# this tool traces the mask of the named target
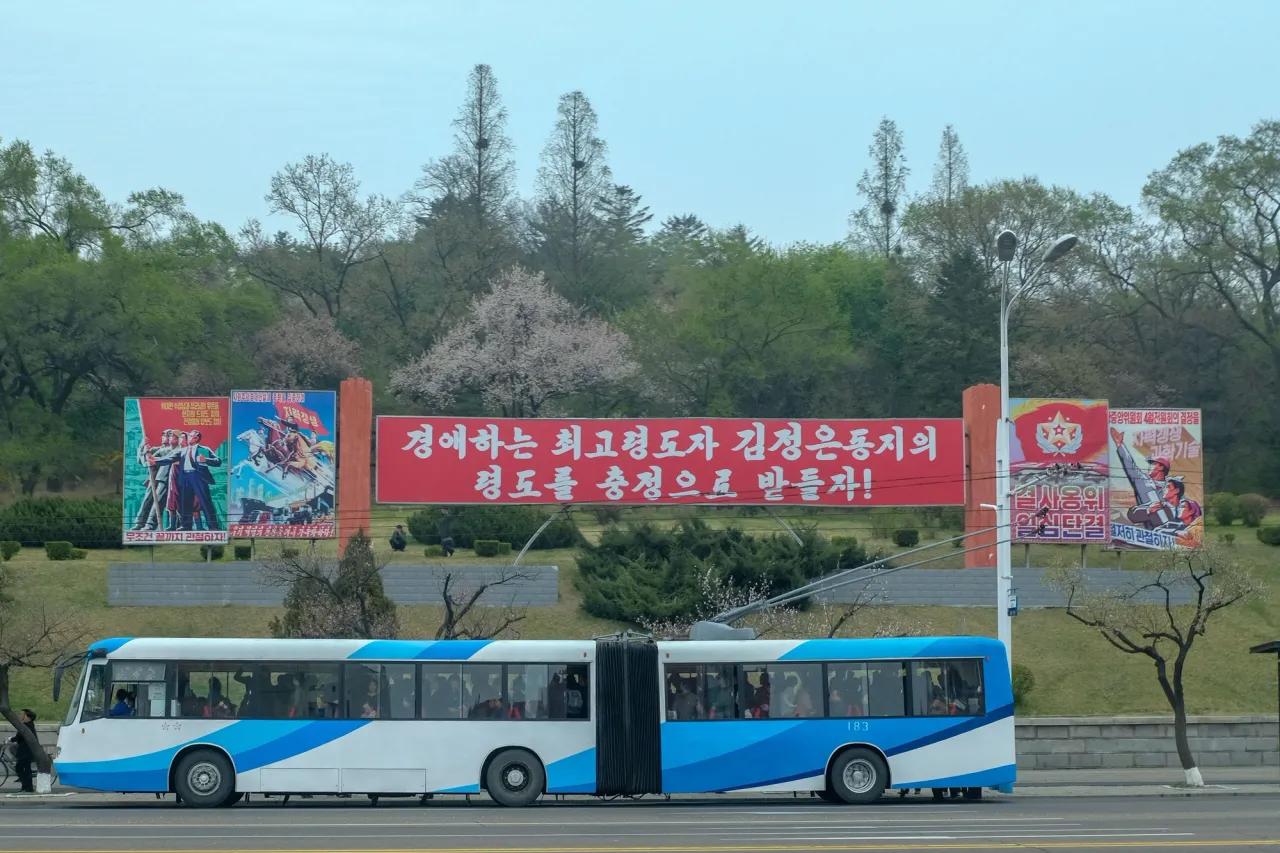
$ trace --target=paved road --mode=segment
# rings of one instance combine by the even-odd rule
[[[830,806],[811,800],[744,798],[703,801],[604,803],[580,800],[544,804],[525,810],[505,810],[481,803],[384,801],[376,809],[365,802],[334,800],[293,800],[288,806],[256,801],[226,810],[193,810],[136,798],[128,802],[3,803],[0,807],[0,851],[263,851],[398,851],[544,853],[611,851],[618,853],[804,853],[808,851],[891,851],[1020,849],[1077,850],[1214,848],[1228,850],[1280,849],[1280,796],[1259,795],[1234,797],[1006,799],[936,804],[926,799],[889,800],[867,807]]]

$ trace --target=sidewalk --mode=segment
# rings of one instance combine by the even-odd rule
[[[1193,789],[1181,787],[1181,771],[1167,768],[1140,770],[1085,770],[1019,771],[1014,793],[1008,796],[986,790],[983,796],[994,799],[1037,797],[1127,797],[1140,796],[1185,797],[1224,795],[1263,795],[1280,796],[1280,767],[1201,768],[1206,782],[1205,788]],[[7,788],[0,795],[0,807],[30,805],[84,804],[129,806],[157,802],[153,794],[116,794],[79,791],[55,784],[52,795],[20,795]],[[789,798],[790,794],[731,794],[724,797]],[[676,795],[673,799],[705,799],[707,795]],[[348,805],[364,801],[360,798],[333,802]],[[487,798],[478,795],[473,801],[487,804]],[[574,796],[568,802],[587,799]]]

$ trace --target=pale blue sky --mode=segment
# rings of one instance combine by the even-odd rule
[[[68,157],[115,200],[131,190],[160,185],[182,192],[193,212],[237,229],[250,216],[262,216],[268,177],[286,161],[322,150],[354,164],[366,190],[398,196],[413,183],[423,161],[446,152],[468,70],[477,61],[493,65],[509,111],[522,191],[528,194],[560,93],[581,88],[596,106],[616,180],[640,191],[657,216],[693,211],[717,227],[741,221],[774,243],[842,238],[871,133],[882,115],[894,117],[905,134],[913,191],[927,185],[942,126],[953,122],[969,154],[974,180],[1034,174],[1046,180],[1135,202],[1145,177],[1180,148],[1226,133],[1243,134],[1258,119],[1279,113],[1271,39],[1280,24],[1280,3],[1111,0],[1107,2],[694,2],[321,2],[43,2],[0,0],[0,139],[23,138]]]

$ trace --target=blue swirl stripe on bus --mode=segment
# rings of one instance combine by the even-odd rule
[[[99,650],[108,655],[116,651],[121,647],[133,639],[132,637],[119,637],[100,640],[92,644],[89,648],[90,652]]]
[[[597,758],[595,748],[589,748],[548,764],[546,770],[548,793],[594,793],[596,789],[596,770]]]
[[[195,744],[206,744],[223,748],[231,757],[237,772],[244,772],[309,751],[332,742],[368,724],[370,719],[317,721],[273,720],[239,721],[206,736],[185,741],[168,748],[139,756],[99,761],[57,763],[58,774],[64,784],[105,790],[154,791],[163,792],[169,789],[169,772],[174,756],[185,747]]]
[[[366,644],[351,654],[348,659],[357,660],[468,660],[492,641],[488,640],[453,640],[431,641],[395,640],[374,640]]]
[[[663,791],[670,792],[726,791],[763,786],[823,775],[831,753],[842,744],[854,740],[870,740],[890,756],[937,743],[1010,715],[1011,707],[981,718],[967,718],[957,723],[951,718],[873,719],[874,737],[851,735],[847,720],[817,719],[799,721],[757,720],[706,722],[667,722],[662,725]],[[999,774],[999,781],[1009,781],[1009,772]]]

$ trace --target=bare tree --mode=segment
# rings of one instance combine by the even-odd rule
[[[69,650],[77,648],[83,643],[84,633],[79,626],[77,617],[71,614],[51,615],[43,607],[32,609],[14,599],[9,593],[10,579],[8,568],[0,566],[0,716],[10,724],[32,752],[40,778],[37,782],[46,794],[49,776],[52,771],[51,759],[36,737],[20,720],[12,705],[10,691],[10,675],[14,668],[51,669],[69,658]]]
[[[612,190],[611,173],[606,161],[607,146],[599,136],[597,114],[582,91],[573,91],[561,97],[557,110],[557,120],[551,136],[544,149],[537,179],[538,193],[536,205],[535,227],[540,250],[557,281],[571,297],[582,301],[589,284],[592,262],[603,227],[598,207]]]
[[[931,184],[931,193],[943,204],[949,206],[957,203],[968,184],[969,169],[967,155],[956,131],[953,125],[947,124],[943,131]]]
[[[486,229],[507,221],[514,192],[515,164],[513,157],[514,146],[506,131],[507,112],[497,88],[497,81],[489,64],[477,64],[469,75],[467,96],[454,121],[454,153],[427,163],[415,188],[417,194],[411,197],[420,207],[431,200],[451,196],[461,201],[470,212],[473,226],[477,229]]]
[[[868,149],[872,164],[863,174],[858,183],[858,189],[866,204],[851,216],[852,235],[854,239],[867,245],[888,259],[899,246],[899,221],[903,197],[906,189],[906,178],[909,172],[903,152],[903,137],[895,122],[886,117],[879,124]]]
[[[851,584],[842,589],[853,589],[852,598],[838,603],[833,601],[825,605],[823,609],[827,627],[827,637],[835,637],[839,635],[865,637],[891,637],[914,636],[926,633],[926,625],[903,614],[901,608],[887,607],[882,582],[875,578],[870,578],[860,584]]]
[[[508,417],[538,416],[548,403],[576,394],[613,387],[636,374],[637,368],[630,356],[627,337],[603,321],[587,317],[548,286],[541,275],[514,268],[495,278],[490,291],[473,300],[468,315],[423,356],[392,374],[392,390],[441,406],[451,405],[460,389],[479,391],[488,407]]]
[[[395,638],[400,630],[395,604],[384,593],[381,572],[386,562],[377,558],[367,537],[360,533],[350,540],[336,567],[313,551],[285,552],[264,562],[263,569],[268,582],[287,588],[284,615],[271,621],[273,636],[299,638],[359,638],[382,639]]]
[[[297,237],[284,231],[268,237],[259,221],[251,220],[241,232],[245,245],[244,260],[247,272],[281,293],[297,299],[311,314],[336,319],[341,315],[342,303],[354,269],[378,258],[381,241],[389,234],[400,213],[395,203],[375,194],[362,200],[359,196],[360,184],[350,163],[338,163],[326,154],[306,156],[301,162],[288,164],[273,176],[266,199],[271,213],[290,217],[298,232]]]
[[[1197,637],[1206,634],[1208,621],[1214,613],[1258,595],[1263,588],[1228,552],[1207,547],[1196,550],[1171,550],[1160,554],[1160,565],[1151,579],[1127,589],[1087,590],[1083,570],[1077,566],[1056,569],[1050,582],[1067,596],[1067,614],[1076,621],[1097,631],[1114,647],[1123,653],[1146,656],[1152,661],[1160,688],[1173,712],[1176,747],[1188,787],[1204,785],[1188,741],[1186,692],[1184,683],[1185,667]],[[1175,596],[1189,591],[1191,604],[1176,605]]]
[[[444,612],[441,623],[435,634],[435,639],[488,639],[504,635],[513,638],[519,638],[514,626],[526,618],[526,610],[514,606],[512,595],[502,604],[494,602],[500,596],[504,587],[527,579],[528,575],[516,567],[503,567],[496,578],[477,583],[472,580],[463,580],[451,570],[440,581],[440,592]]]
[[[515,174],[514,147],[507,131],[507,116],[492,69],[486,64],[477,64],[469,76],[466,97],[454,122],[454,152],[424,165],[422,175],[406,198],[413,210],[416,223],[425,232],[418,243],[429,250],[423,261],[444,280],[446,290],[474,293],[515,256]],[[401,273],[399,282],[412,282],[412,277]]]

